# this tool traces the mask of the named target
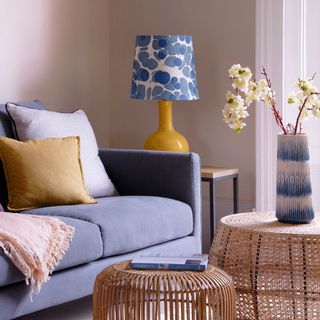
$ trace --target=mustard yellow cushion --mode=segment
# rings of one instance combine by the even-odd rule
[[[94,199],[90,197],[84,183],[80,157],[80,137],[53,138],[42,140],[31,140],[23,142],[4,137],[0,137],[0,156],[3,163],[7,183],[8,193],[8,209],[14,211],[26,210],[43,206],[55,205],[84,204],[95,203]]]

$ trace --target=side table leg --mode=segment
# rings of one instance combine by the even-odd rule
[[[215,188],[214,179],[211,179],[210,182],[210,229],[211,243],[214,237],[216,221],[215,210]]]
[[[233,176],[233,191],[234,209],[234,213],[238,213],[239,211],[239,181],[238,176],[237,174],[234,178]]]

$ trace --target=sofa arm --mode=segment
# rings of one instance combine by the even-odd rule
[[[166,197],[182,201],[190,205],[192,209],[194,217],[194,226],[193,235],[197,237],[200,244],[201,234],[201,192],[200,159],[198,155],[194,153],[180,153],[156,151],[113,149],[99,149],[99,155],[109,176],[112,181],[121,195],[145,195]]]

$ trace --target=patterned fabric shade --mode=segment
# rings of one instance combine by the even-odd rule
[[[194,100],[199,99],[192,42],[192,37],[188,35],[140,35],[136,37],[136,44],[132,79],[131,98],[149,100]]]

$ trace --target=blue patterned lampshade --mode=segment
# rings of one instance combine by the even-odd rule
[[[194,100],[199,99],[192,42],[192,37],[189,35],[140,35],[136,37],[135,57],[134,58],[131,93],[131,98],[147,100]]]

